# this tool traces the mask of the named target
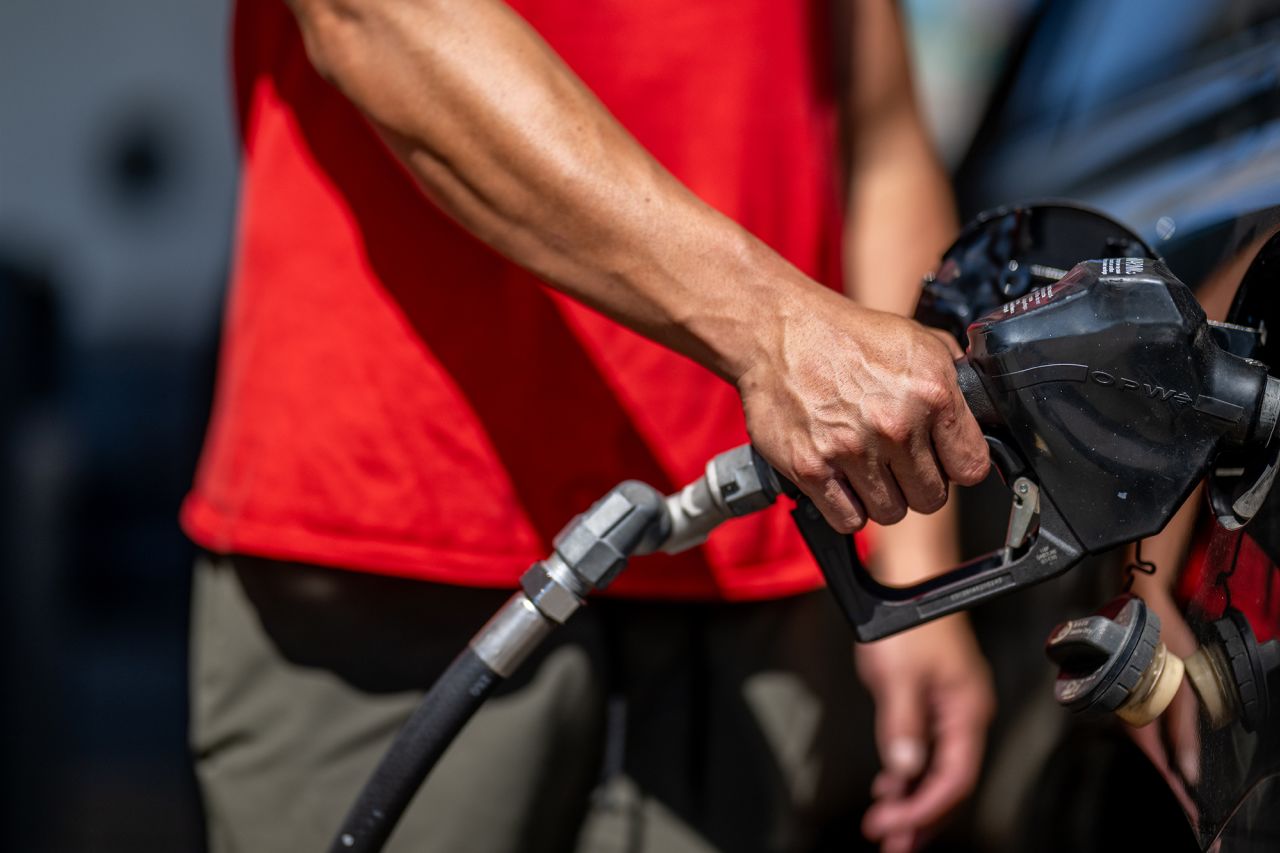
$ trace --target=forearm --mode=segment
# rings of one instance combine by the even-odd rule
[[[873,535],[874,549],[871,564],[872,573],[882,582],[896,587],[913,584],[938,575],[956,565],[960,559],[958,543],[958,517],[956,504],[950,500],[941,510],[930,515],[911,513],[897,525],[874,528]]]
[[[749,435],[764,457],[811,498],[834,527],[850,532],[869,518],[891,524],[907,508],[936,509],[944,500],[944,479],[969,482],[985,474],[987,460],[976,424],[964,408],[946,347],[926,331],[900,318],[868,310],[806,277],[744,229],[703,203],[658,164],[619,124],[531,28],[499,0],[292,0],[313,64],[365,113],[428,195],[468,230],[568,295],[735,382],[741,396]]]
[[[503,3],[490,0],[293,0],[315,66],[366,113],[429,196],[470,231],[553,286],[638,331],[689,356],[727,378],[735,380],[752,360],[754,320],[763,307],[818,287],[728,218],[708,207],[663,169],[622,127],[534,31]]]
[[[909,316],[914,307],[922,276],[936,265],[939,256],[955,235],[957,224],[949,179],[935,151],[917,104],[903,25],[897,5],[889,0],[861,0],[853,5],[847,71],[849,78],[844,114],[847,143],[847,170],[845,250],[846,291],[866,306]]]
[[[910,316],[918,299],[922,277],[936,266],[941,255],[958,232],[954,201],[949,182],[920,125],[911,117],[899,117],[899,127],[882,127],[876,137],[861,144],[872,150],[854,151],[846,211],[845,253],[846,291],[864,306]]]

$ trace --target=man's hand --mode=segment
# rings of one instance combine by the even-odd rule
[[[796,304],[760,319],[766,331],[760,353],[738,380],[752,442],[766,459],[813,500],[831,526],[845,533],[860,529],[868,519],[887,525],[901,520],[909,507],[925,514],[939,510],[946,501],[949,479],[966,486],[982,481],[990,464],[984,439],[958,388],[954,365],[959,349],[916,323],[894,315],[863,308],[833,292],[817,287]]]
[[[863,820],[863,833],[871,840],[881,842],[883,853],[904,853],[918,848],[952,809],[973,791],[981,765],[987,729],[994,711],[994,698],[989,671],[965,618],[958,614],[883,640],[854,647],[857,670],[876,702],[876,740],[884,767],[873,784],[874,803]]]

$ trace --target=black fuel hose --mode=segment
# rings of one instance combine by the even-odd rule
[[[364,787],[330,847],[330,853],[371,853],[382,849],[401,816],[438,760],[466,723],[502,680],[469,646],[453,661],[428,692],[399,733]]]

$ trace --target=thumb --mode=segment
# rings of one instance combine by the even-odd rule
[[[876,738],[878,750],[885,771],[902,779],[910,780],[920,775],[926,764],[926,722],[923,698],[910,681],[890,678],[877,700],[876,717]]]

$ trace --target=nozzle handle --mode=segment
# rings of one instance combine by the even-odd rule
[[[1040,530],[1027,547],[1014,556],[1000,550],[954,568],[938,577],[907,587],[891,587],[877,581],[859,559],[851,536],[841,534],[829,526],[809,497],[798,496],[792,516],[860,642],[871,642],[1040,582],[1069,570],[1082,559],[1086,551],[1071,532],[1046,494],[1041,494]]]
[[[968,407],[980,425],[987,426],[998,424],[999,418],[993,402],[978,373],[965,356],[955,361],[958,385]]]
[[[870,642],[1063,573],[1081,560],[1085,551],[1048,498],[1041,493],[1040,530],[1028,547],[1013,555],[1002,549],[956,567],[939,576],[905,588],[890,587],[877,581],[858,557],[853,537],[836,531],[825,521],[815,504],[792,483],[775,471],[782,492],[796,501],[792,516],[860,642]],[[981,425],[989,427],[1000,423],[993,402],[977,371],[963,357],[955,362],[959,387],[970,410]],[[992,435],[985,435],[992,461],[1007,484],[1025,473],[1024,461],[1003,441]],[[753,447],[753,457],[765,464]]]

